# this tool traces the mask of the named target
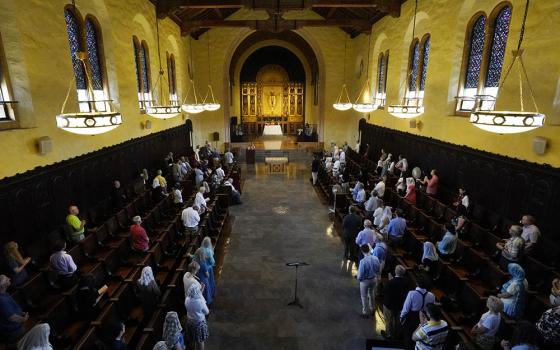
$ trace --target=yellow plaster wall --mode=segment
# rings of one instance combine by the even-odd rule
[[[560,168],[560,55],[558,49],[560,42],[558,34],[560,19],[560,2],[544,0],[532,1],[529,13],[523,46],[525,50],[524,58],[531,83],[534,89],[539,110],[547,115],[546,126],[523,134],[499,135],[486,132],[470,125],[468,118],[454,116],[455,99],[457,95],[467,24],[474,14],[481,10],[488,14],[501,2],[497,0],[424,0],[418,2],[417,38],[430,32],[431,40],[425,95],[425,113],[417,119],[422,122],[421,130],[409,128],[409,121],[391,117],[384,109],[371,113],[370,122],[378,125],[471,147],[499,154],[540,163],[547,163]],[[406,78],[409,46],[411,40],[412,20],[414,1],[406,1],[402,6],[400,18],[386,17],[373,25],[371,39],[373,73],[370,78],[375,81],[377,74],[377,58],[380,52],[389,49],[390,53],[388,72],[387,103],[397,103],[403,92],[399,87]],[[504,68],[512,61],[511,49],[516,48],[524,11],[525,0],[512,0],[513,10]],[[497,109],[518,108],[517,72],[513,73],[500,94]],[[543,156],[532,153],[532,139],[537,136],[548,139],[548,150]]]
[[[0,178],[20,173],[35,167],[49,164],[176,126],[184,122],[182,117],[166,120],[159,120],[140,114],[138,106],[132,35],[148,42],[153,85],[157,77],[158,68],[154,6],[147,0],[99,0],[77,1],[78,10],[84,18],[89,13],[98,19],[102,32],[110,96],[125,120],[121,126],[109,133],[93,136],[79,136],[57,129],[54,116],[59,113],[73,74],[64,17],[64,7],[71,1],[55,0],[0,0],[0,27],[14,98],[20,102],[17,107],[17,115],[25,129],[0,131],[0,148],[2,152],[0,159]],[[187,48],[177,25],[168,18],[160,23],[160,37],[163,66],[166,70],[165,52],[174,53],[176,60],[178,93],[183,96],[187,88],[186,67]],[[36,138],[49,135],[53,142],[53,152],[44,156],[39,155],[36,150]],[[141,128],[141,121],[152,120],[152,128],[148,130]],[[74,88],[71,92],[71,109],[76,110]]]

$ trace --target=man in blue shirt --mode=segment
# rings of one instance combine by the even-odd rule
[[[28,314],[23,312],[21,308],[11,296],[6,292],[8,287],[10,286],[10,279],[4,275],[0,275],[0,334],[3,341],[10,342],[14,341],[23,331],[23,325],[28,319]]]
[[[370,246],[366,244],[363,244],[360,249],[364,257],[359,264],[357,278],[359,280],[362,305],[362,316],[367,317],[373,313],[375,309],[375,290],[377,279],[377,275],[379,274],[380,268],[379,260],[370,254]]]
[[[388,238],[391,243],[398,243],[401,241],[406,229],[406,220],[402,216],[402,210],[397,209],[395,213],[395,218],[391,219],[389,223],[387,231],[388,233]]]
[[[361,247],[362,245],[369,244],[371,248],[372,247],[373,247],[376,241],[376,235],[374,231],[371,229],[372,225],[371,221],[366,219],[365,221],[364,219],[364,229],[358,233],[355,242],[358,247]]]

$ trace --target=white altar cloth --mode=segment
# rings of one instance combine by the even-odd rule
[[[280,125],[265,125],[263,129],[263,136],[270,136],[275,135],[273,136],[279,135],[283,135],[282,129]]]

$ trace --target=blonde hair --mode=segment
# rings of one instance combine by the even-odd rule
[[[487,301],[486,305],[489,310],[494,313],[500,313],[503,309],[503,303],[501,299],[496,297],[497,296],[489,296],[487,300]]]
[[[23,264],[24,260],[20,252],[19,252],[17,243],[13,241],[9,241],[11,242],[7,242],[4,246],[4,251],[5,257],[10,258],[10,257],[17,261],[19,264]]]

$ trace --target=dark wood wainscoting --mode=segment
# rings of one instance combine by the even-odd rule
[[[80,207],[82,213],[92,206],[109,196],[113,180],[118,178],[125,187],[138,177],[142,168],[153,169],[164,163],[163,159],[169,150],[178,155],[183,155],[192,150],[190,141],[192,125],[188,120],[186,124],[119,144],[50,165],[37,168],[0,181],[0,242],[14,239],[21,243],[47,234],[58,227],[64,222],[68,205],[74,203]]]
[[[377,158],[382,147],[396,158],[399,153],[407,158],[410,167],[420,167],[425,174],[435,167],[440,173],[440,182],[448,192],[455,192],[460,185],[466,186],[473,202],[502,217],[517,221],[524,214],[530,214],[536,217],[538,226],[547,239],[560,243],[559,223],[560,203],[560,169],[485,152],[464,146],[456,145],[431,138],[411,134],[369,124],[362,118],[360,125],[362,151],[368,142],[370,146],[370,158],[373,160]],[[501,137],[489,133],[487,137]]]

